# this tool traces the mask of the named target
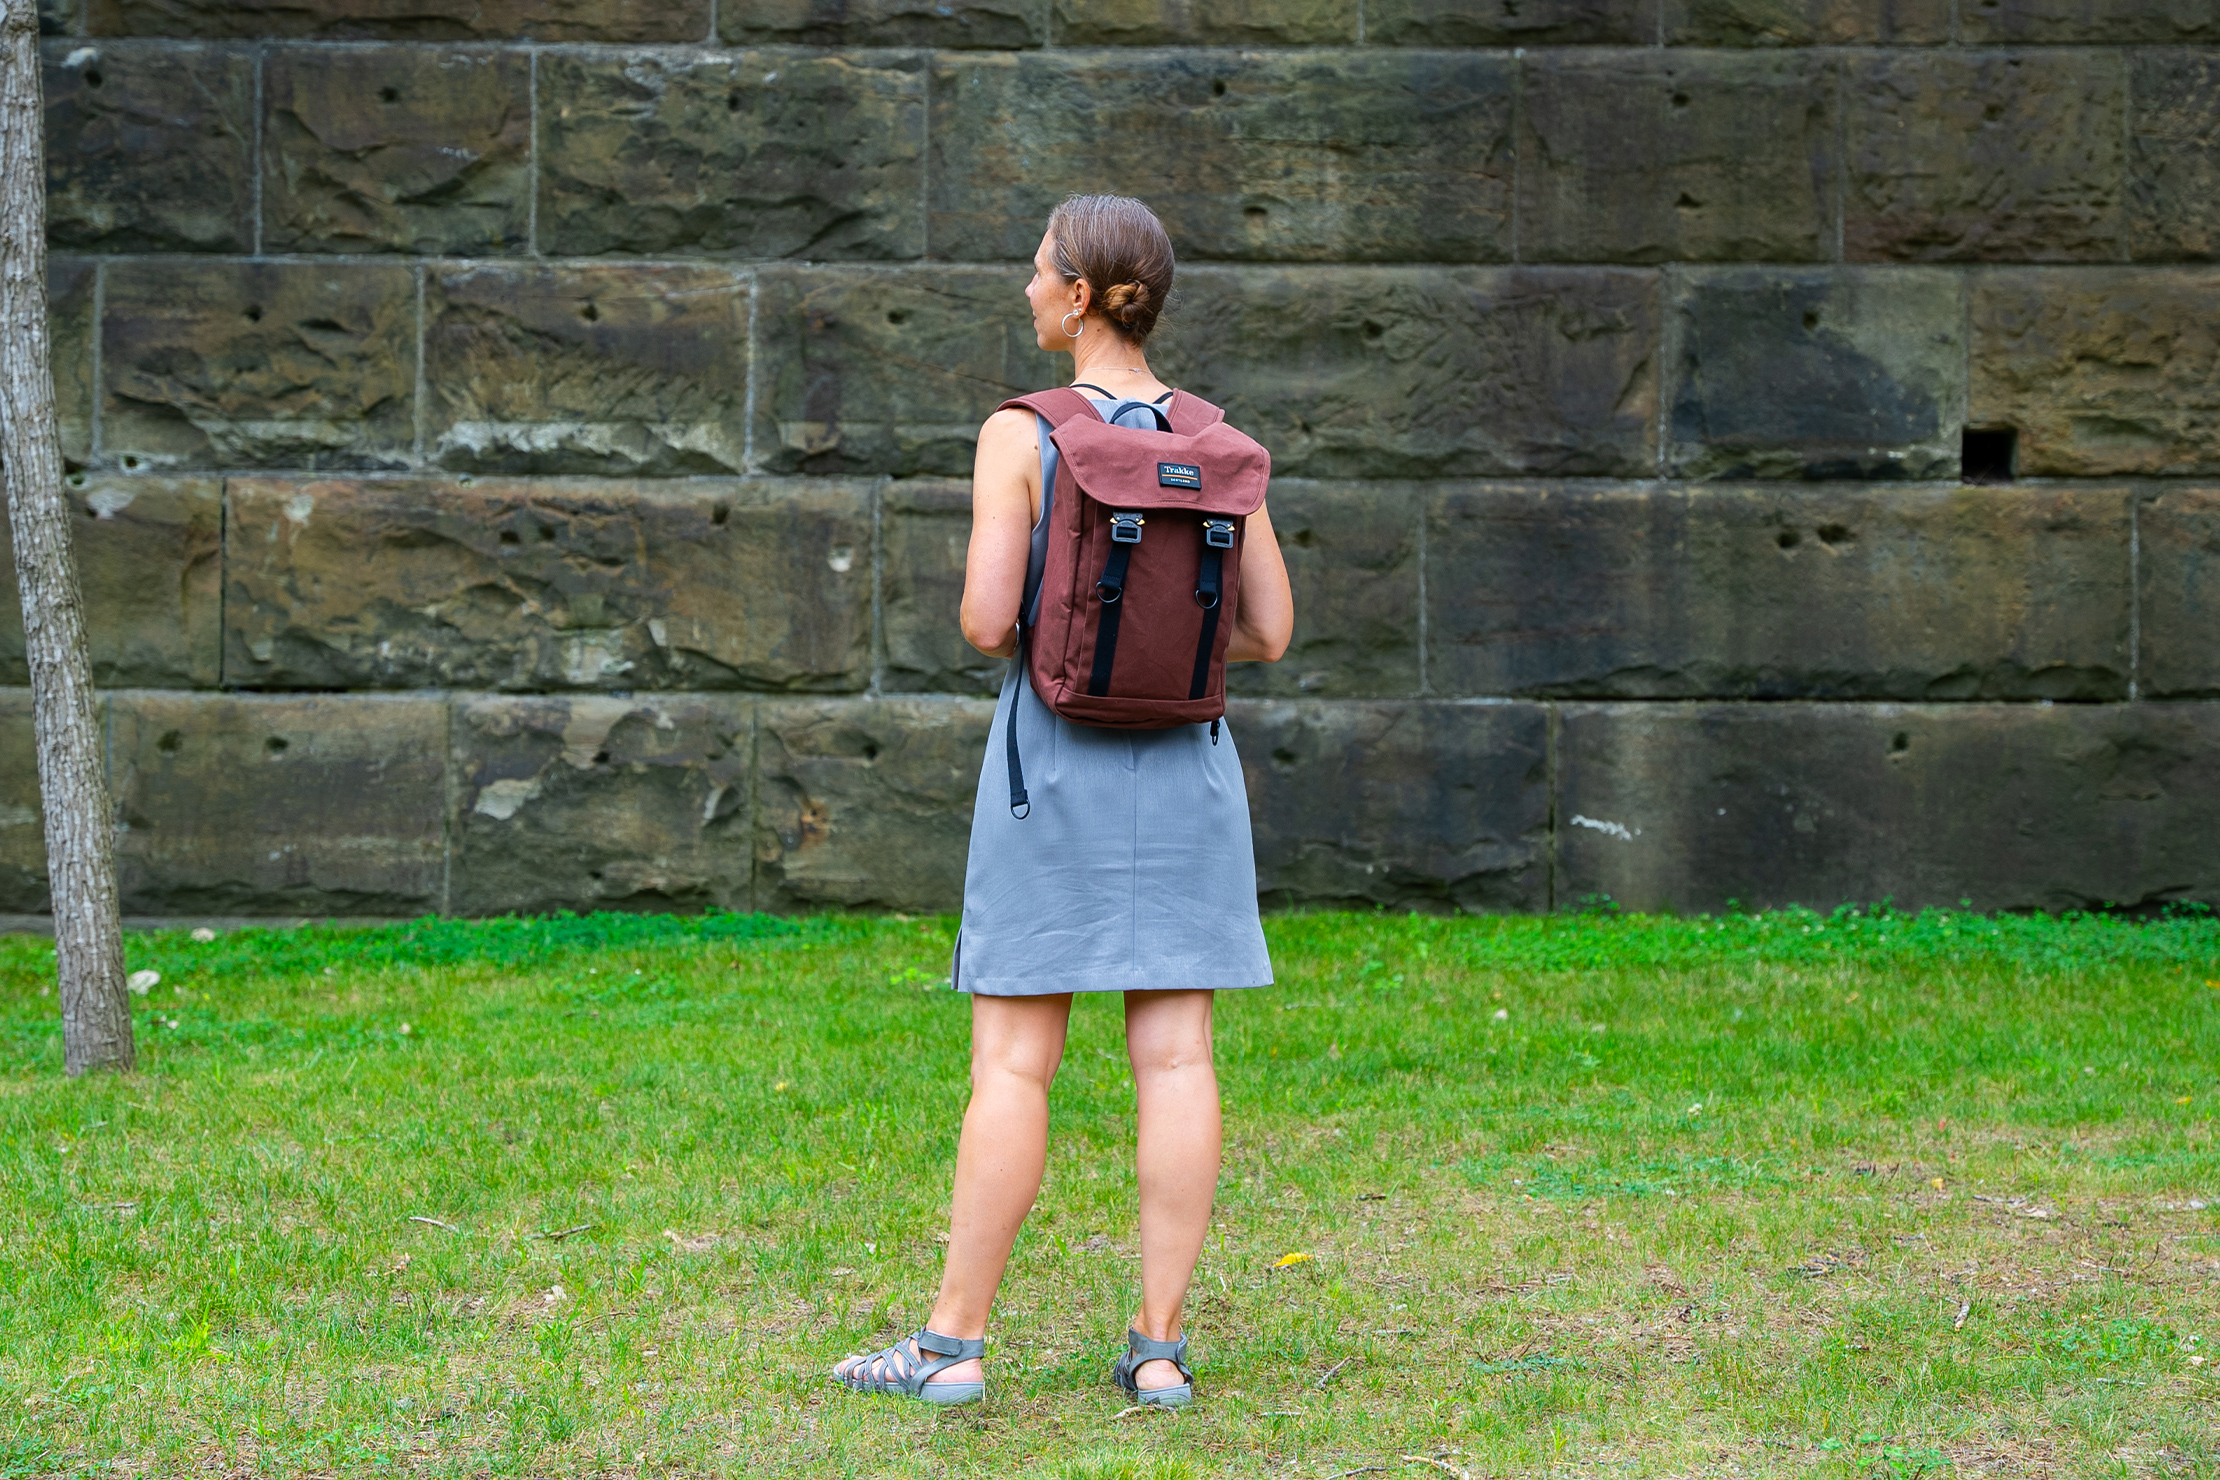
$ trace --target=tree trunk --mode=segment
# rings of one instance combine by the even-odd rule
[[[0,453],[24,624],[59,971],[66,1069],[73,1076],[95,1068],[131,1068],[135,1057],[124,972],[112,844],[112,821],[76,566],[71,548],[70,509],[64,499],[48,347],[41,80],[36,0],[0,0]]]

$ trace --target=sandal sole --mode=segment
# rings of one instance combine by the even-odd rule
[[[922,1401],[943,1406],[952,1406],[984,1401],[984,1383],[933,1384],[929,1383],[924,1385],[918,1396]]]

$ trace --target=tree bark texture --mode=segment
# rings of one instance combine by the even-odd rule
[[[57,952],[67,1073],[133,1066],[135,1055],[123,964],[110,802],[67,504],[64,495],[48,344],[41,80],[36,0],[0,0],[0,279],[0,447],[25,635]]]

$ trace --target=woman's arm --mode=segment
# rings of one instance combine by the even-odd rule
[[[1029,557],[1032,526],[1038,494],[1040,452],[1035,414],[1015,408],[996,412],[983,424],[975,455],[972,531],[968,549],[960,620],[965,639],[989,657],[1010,657],[1016,652],[1017,623]]]
[[[1246,521],[1241,558],[1235,628],[1227,647],[1227,661],[1276,661],[1282,657],[1292,637],[1294,614],[1289,578],[1266,506],[1262,506]]]

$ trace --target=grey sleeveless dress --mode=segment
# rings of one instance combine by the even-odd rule
[[[958,991],[1009,996],[1105,991],[1246,988],[1271,984],[1272,973],[1258,914],[1250,818],[1242,770],[1229,725],[1214,744],[1207,724],[1152,730],[1118,730],[1072,723],[1054,715],[1039,699],[1015,661],[1002,689],[975,803],[962,917],[951,974]],[[1033,531],[1027,590],[1035,590],[1043,567],[1058,454],[1041,423],[1043,507]],[[1030,810],[1023,820],[1011,816],[1004,734],[1013,704]],[[1115,423],[1151,429],[1156,423],[1144,403],[1090,397]]]

